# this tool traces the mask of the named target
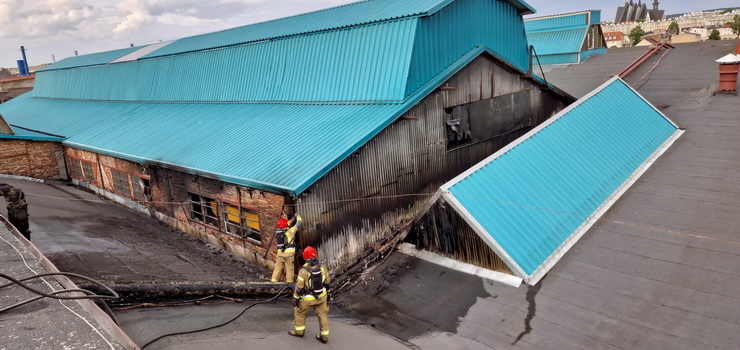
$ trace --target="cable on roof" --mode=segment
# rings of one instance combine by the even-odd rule
[[[229,320],[222,323],[204,328],[187,331],[169,333],[157,337],[152,340],[141,346],[141,350],[142,349],[163,338],[171,336],[188,334],[206,331],[221,327],[230,323],[234,321],[240,317],[248,310],[254,306],[260,304],[271,302],[280,296],[290,285],[286,285],[273,297],[269,299],[252,303],[247,307],[242,310],[239,314]]]
[[[0,313],[2,313],[27,304],[45,298],[64,300],[91,299],[119,299],[119,294],[106,285],[98,281],[86,276],[74,273],[64,272],[50,272],[17,279],[4,273],[0,273],[0,277],[12,282],[0,285],[0,289],[13,285],[17,285],[39,296],[31,298],[0,309]],[[24,282],[34,279],[43,277],[46,276],[63,276],[79,278],[93,283],[101,287],[111,295],[100,295],[85,289],[76,288],[53,291],[49,293],[32,288]],[[117,322],[109,306],[103,300],[104,309],[117,325]],[[85,295],[58,295],[66,293],[81,293]]]

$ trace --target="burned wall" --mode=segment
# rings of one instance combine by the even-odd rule
[[[150,209],[149,214],[181,230],[250,260],[266,265],[275,258],[275,235],[275,228],[284,211],[285,197],[271,193],[232,184],[178,170],[166,168],[153,164],[142,164],[110,156],[68,147],[66,153],[70,176],[106,196],[123,200],[124,205],[133,202]]]
[[[318,245],[320,253],[329,264],[338,265],[354,258],[370,243],[377,241],[415,216],[418,205],[431,197],[437,187],[508,144],[557,113],[572,101],[521,77],[518,73],[509,70],[495,58],[485,54],[473,61],[427,97],[309,188],[296,199],[296,210],[307,218],[300,245]],[[518,118],[515,126],[491,137],[462,145],[450,143],[450,136],[457,138],[456,131],[451,132],[450,120],[454,107],[504,96],[511,96],[512,105],[507,109],[509,114],[491,112],[494,118],[511,118],[510,113],[521,107],[528,108],[529,118],[525,124]],[[527,105],[516,106],[516,99]],[[494,122],[490,125],[499,125],[503,123]]]
[[[215,237],[224,244],[231,245],[230,251],[235,247],[240,247],[244,250],[253,252],[265,259],[275,260],[275,248],[275,229],[284,209],[285,197],[268,192],[262,191],[161,167],[151,166],[152,196],[158,201],[152,206],[157,210],[193,227],[197,231]],[[234,224],[237,216],[252,225],[241,232]],[[236,207],[243,209],[245,216],[239,216],[237,212],[227,210]],[[259,234],[246,232],[255,230],[258,225]]]
[[[17,140],[4,139],[0,141],[0,173],[8,175],[22,176],[40,179],[60,179],[65,177],[63,166],[60,170],[60,162],[63,152],[63,148],[59,142],[45,141]]]
[[[414,244],[417,248],[433,252],[460,261],[488,269],[512,275],[515,275],[506,264],[475,232],[460,215],[447,204],[441,197],[431,207],[412,227],[405,241]]]

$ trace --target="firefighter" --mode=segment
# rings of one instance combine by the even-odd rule
[[[325,267],[318,262],[316,250],[308,245],[303,252],[303,256],[306,262],[299,271],[293,297],[294,303],[294,316],[295,330],[288,331],[291,336],[303,337],[305,332],[305,323],[306,315],[312,308],[316,311],[319,321],[320,333],[316,335],[316,339],[324,343],[328,342],[329,329],[328,316],[329,309],[328,300],[330,277]]]
[[[284,269],[285,271],[286,282],[290,283],[294,282],[294,265],[296,245],[295,244],[296,233],[302,224],[302,219],[300,215],[296,214],[290,221],[282,217],[278,222],[278,227],[276,231],[277,245],[277,257],[274,270],[271,278],[271,282],[279,282]]]

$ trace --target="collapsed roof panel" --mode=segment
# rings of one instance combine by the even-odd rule
[[[580,237],[681,133],[677,126],[616,76],[591,93],[558,114],[549,121],[441,187],[442,195],[488,245],[504,260],[514,273],[530,284],[535,284]]]

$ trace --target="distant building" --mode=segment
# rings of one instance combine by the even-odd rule
[[[665,11],[658,8],[659,4],[659,0],[654,0],[653,5],[653,9],[648,9],[646,4],[642,4],[640,0],[638,0],[638,4],[634,4],[633,0],[629,1],[625,0],[624,6],[620,6],[618,7],[614,22],[619,23],[642,20],[647,21],[659,21],[665,19]]]
[[[0,79],[0,103],[2,103],[19,96],[23,94],[32,90],[34,84],[35,78],[34,74],[30,76],[20,77],[13,77],[5,79]]]
[[[625,40],[625,36],[623,33],[616,31],[612,32],[608,32],[604,33],[604,37],[606,44],[607,48],[616,47],[623,47],[625,43],[624,40]]]
[[[699,34],[691,33],[682,33],[677,35],[673,35],[671,38],[671,42],[674,43],[681,43],[696,42],[701,41],[701,37]]]
[[[606,45],[600,24],[601,10],[588,10],[578,12],[531,18],[525,19],[525,27],[528,43],[533,46],[538,59],[534,63],[544,65],[573,64],[580,63],[588,57],[595,54],[602,54],[606,52]]]

